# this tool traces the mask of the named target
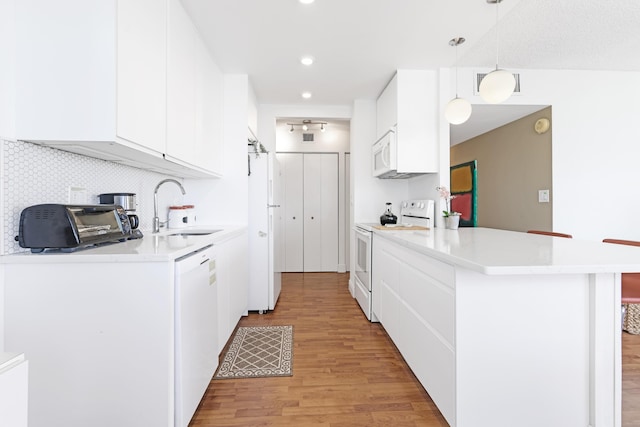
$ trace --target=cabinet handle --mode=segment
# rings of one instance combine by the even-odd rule
[[[313,220],[314,218],[312,215],[311,219]]]
[[[293,219],[294,220],[297,218],[294,216]]]

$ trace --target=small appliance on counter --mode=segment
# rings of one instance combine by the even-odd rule
[[[169,207],[167,228],[171,229],[186,228],[189,224],[189,214],[187,206],[183,205],[177,205]]]
[[[128,215],[120,205],[81,205],[41,204],[28,207],[21,212],[19,224],[19,235],[14,238],[22,248],[30,248],[32,253],[42,252],[46,249],[59,249],[66,253],[81,248],[111,242],[123,242],[130,238],[132,230]]]
[[[384,225],[391,224],[396,224],[397,222],[397,216],[393,214],[391,210],[392,205],[391,201],[386,203],[386,208],[385,212],[381,215],[380,220],[380,224],[384,226]]]
[[[138,229],[139,225],[139,218],[136,213],[137,206],[136,193],[122,193],[105,193],[98,195],[100,204],[115,205],[121,206],[127,213],[131,226],[132,232],[128,239],[135,239],[143,237],[142,232]]]

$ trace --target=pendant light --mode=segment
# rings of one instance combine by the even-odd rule
[[[446,105],[444,114],[447,121],[451,124],[457,125],[466,122],[469,118],[472,112],[472,107],[469,101],[463,98],[458,98],[458,53],[457,46],[465,42],[465,38],[461,37],[457,37],[449,41],[449,45],[456,47],[456,67],[455,76],[456,96]]]
[[[495,104],[503,102],[511,96],[515,90],[516,82],[515,78],[512,73],[498,68],[499,36],[498,25],[498,6],[503,0],[486,0],[487,3],[496,5],[496,69],[485,76],[482,80],[479,87],[479,94],[484,101],[490,104]]]

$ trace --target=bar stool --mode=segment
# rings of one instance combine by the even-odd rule
[[[621,288],[622,317],[622,321],[623,327],[626,313],[626,304],[640,304],[640,273],[622,273]],[[606,238],[602,242],[635,246],[640,246],[640,241],[623,240]]]
[[[528,230],[527,233],[536,234],[546,235],[558,237],[568,238],[572,238],[572,235],[563,233],[545,231],[537,230]]]

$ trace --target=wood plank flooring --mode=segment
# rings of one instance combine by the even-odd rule
[[[380,324],[368,322],[348,290],[348,274],[322,273],[284,273],[282,291],[276,310],[264,315],[252,313],[240,321],[240,326],[282,325],[294,325],[293,377],[213,380],[189,426],[312,426],[338,427],[355,426],[444,426],[448,425],[408,367]],[[640,426],[640,336],[623,333],[623,426]]]

